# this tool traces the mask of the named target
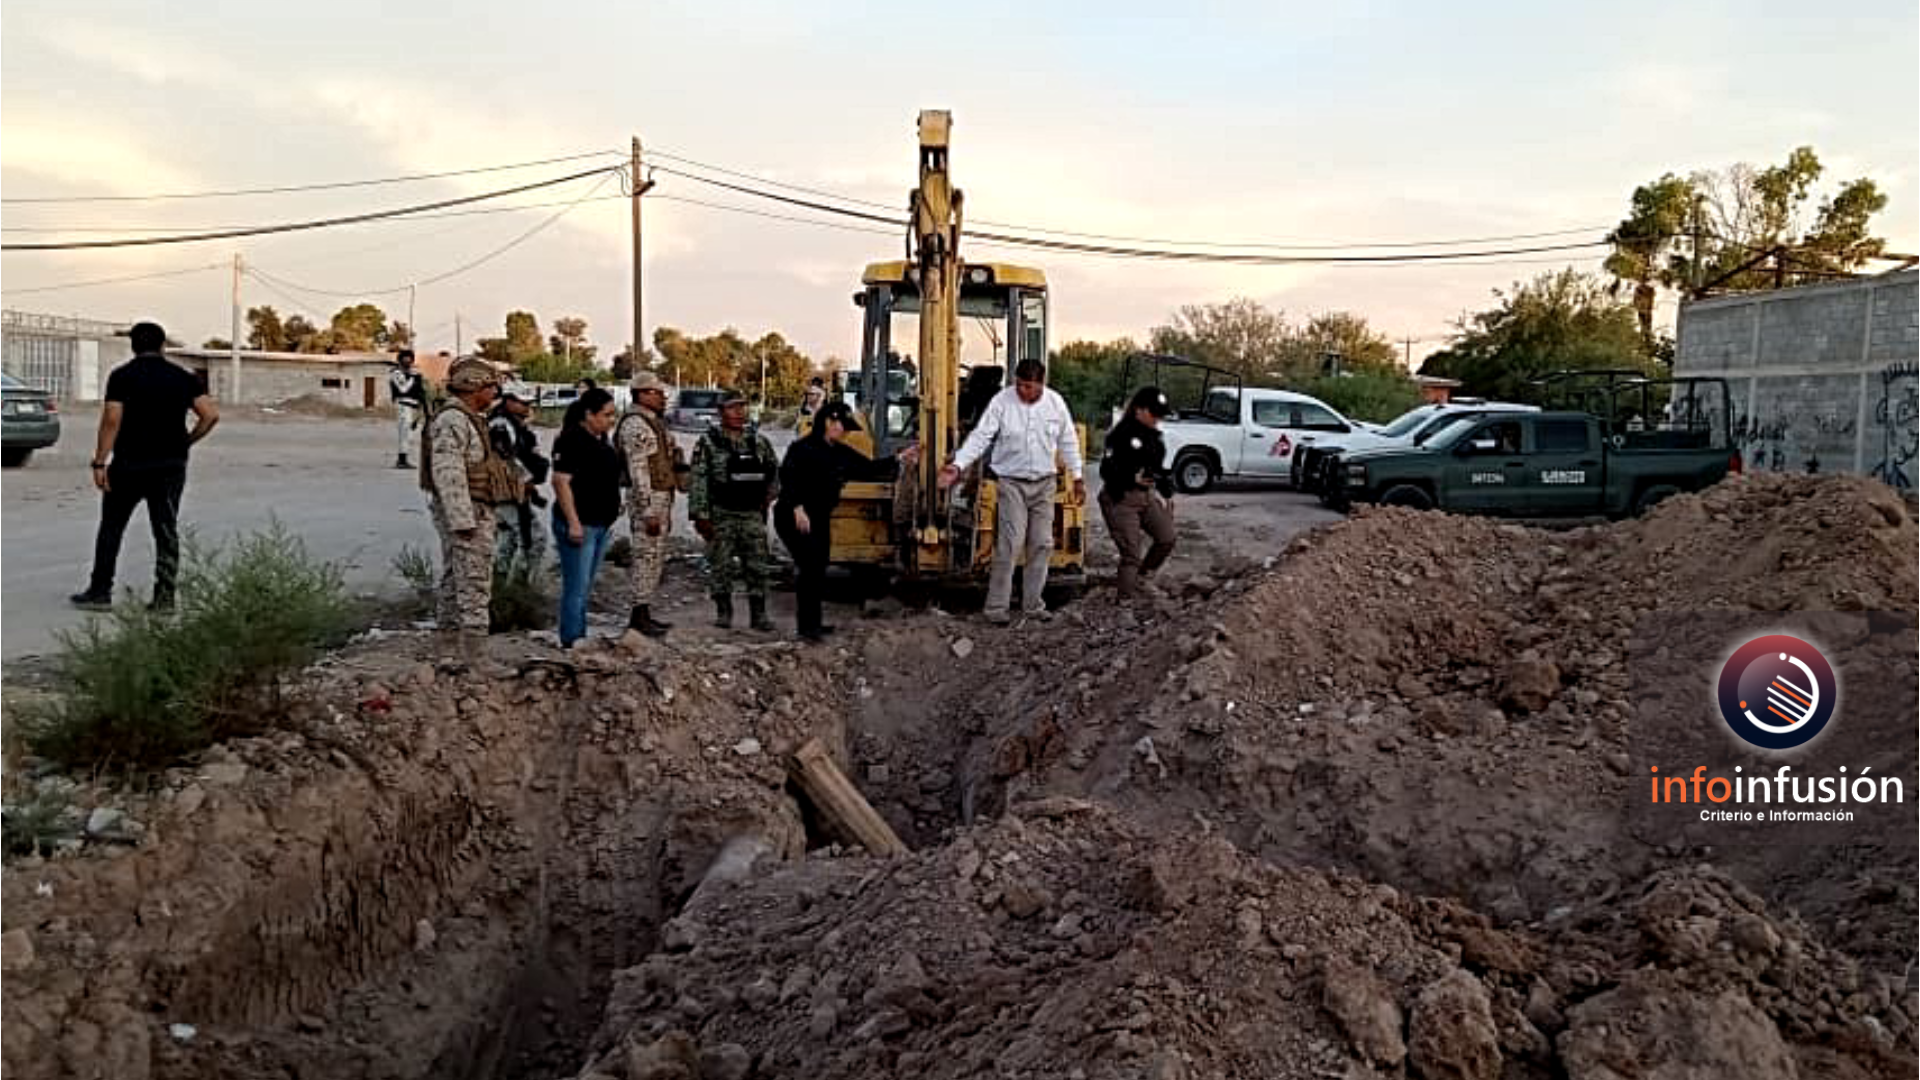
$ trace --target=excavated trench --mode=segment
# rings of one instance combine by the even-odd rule
[[[206,1007],[211,1026],[294,1027],[283,1061],[300,1061],[335,1030],[366,1049],[345,1070],[382,1075],[378,1058],[391,1056],[392,1075],[488,1080],[533,1080],[574,1075],[602,1018],[614,975],[660,948],[662,930],[708,879],[740,877],[758,857],[792,861],[823,847],[848,845],[791,781],[777,779],[786,750],[811,737],[837,749],[848,773],[913,848],[926,847],[957,822],[1003,806],[1006,779],[989,765],[1001,726],[973,712],[928,712],[974,680],[963,672],[905,663],[871,686],[854,674],[846,708],[799,709],[763,751],[769,765],[743,785],[702,767],[716,747],[727,757],[744,733],[770,727],[684,698],[651,738],[619,740],[603,702],[633,677],[612,674],[588,687],[561,678],[508,708],[529,720],[546,710],[539,735],[490,740],[483,718],[479,756],[394,808],[394,828],[367,835],[358,809],[343,804],[313,876],[284,880],[257,909],[234,917],[231,936],[252,950],[253,985],[239,986],[203,970],[183,999]],[[938,633],[909,630],[869,647],[930,658],[951,648]],[[460,778],[510,777],[517,768],[524,782],[509,800],[479,798]],[[782,679],[810,683],[820,672],[782,667],[757,697],[782,706]],[[268,948],[297,923],[301,949]],[[494,715],[485,703],[461,708],[470,718]],[[650,755],[661,765],[657,782],[643,769]],[[678,732],[670,724],[691,714],[702,718]]]
[[[1343,543],[1382,549],[1365,561],[1337,549],[1299,551],[1271,578],[1219,582],[1206,602],[1142,619],[1070,616],[1048,628],[993,632],[933,616],[870,625],[826,653],[719,642],[644,659],[609,649],[527,667],[518,678],[478,688],[409,660],[403,651],[340,658],[311,690],[312,714],[291,738],[258,740],[167,780],[159,802],[136,811],[158,840],[108,858],[57,861],[7,879],[8,927],[29,930],[38,961],[7,970],[5,1063],[7,1075],[204,1077],[373,1076],[514,1080],[571,1076],[621,1038],[609,1002],[637,1000],[656,952],[713,963],[679,915],[708,877],[760,873],[840,841],[787,780],[786,754],[817,737],[919,858],[908,876],[968,857],[942,845],[955,830],[1050,795],[1094,799],[1149,833],[1221,836],[1271,868],[1321,867],[1406,894],[1459,897],[1509,925],[1538,925],[1552,903],[1629,909],[1654,876],[1702,859],[1682,850],[1620,864],[1617,836],[1569,829],[1612,797],[1619,732],[1567,707],[1591,690],[1614,717],[1627,686],[1617,665],[1581,661],[1601,652],[1592,614],[1554,596],[1557,584],[1615,556],[1476,524],[1450,523],[1430,541],[1386,519],[1344,527]],[[1853,874],[1830,908],[1853,919],[1849,954],[1869,957],[1891,914],[1912,912],[1911,864],[1905,855],[1838,864]],[[1501,707],[1517,671],[1499,665],[1549,641],[1510,612],[1562,617],[1570,627],[1546,708]],[[1912,607],[1911,571],[1875,587],[1865,557],[1848,576],[1816,565],[1806,577],[1894,609]],[[669,998],[647,1022],[722,1008],[754,975],[736,966],[678,1003]],[[1399,565],[1483,604],[1407,609],[1391,576]],[[1611,986],[1540,970],[1569,1008]],[[1891,515],[1889,550],[1912,551],[1912,519]],[[1489,787],[1532,800],[1483,814]],[[835,863],[819,880],[867,872]]]

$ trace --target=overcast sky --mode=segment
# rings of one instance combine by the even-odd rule
[[[776,180],[900,207],[915,178],[914,118],[921,107],[954,111],[953,170],[972,220],[1176,240],[1313,244],[1396,243],[1586,229],[1532,244],[1596,238],[1621,217],[1632,188],[1664,172],[1781,161],[1795,145],[1814,145],[1834,180],[1869,174],[1892,199],[1881,225],[1897,251],[1920,248],[1916,88],[1920,37],[1913,0],[1850,3],[1845,16],[1802,2],[1553,4],[1195,3],[1176,16],[1164,4],[985,2],[954,6],[744,3],[535,4],[477,0],[454,9],[380,2],[214,4],[8,0],[0,14],[0,189],[7,198],[193,191],[385,177],[625,148],[636,134],[651,148]],[[342,228],[267,238],[106,251],[5,254],[0,273],[6,307],[108,319],[157,318],[191,343],[229,332],[231,276],[223,268],[83,289],[48,286],[228,264],[235,252],[286,286],[245,280],[244,301],[323,318],[359,298],[405,317],[405,285],[442,275],[501,247],[551,216],[558,207]],[[664,174],[647,205],[646,322],[695,332],[779,330],[816,357],[857,353],[854,291],[863,262],[899,256],[901,236],[773,220],[676,201],[681,197],[815,218]],[[1045,268],[1054,284],[1054,339],[1140,337],[1181,304],[1250,296],[1294,316],[1349,309],[1420,355],[1438,346],[1461,311],[1488,306],[1490,290],[1562,265],[1598,268],[1597,254],[1478,266],[1234,268],[991,251]],[[590,197],[528,240],[472,270],[417,290],[423,346],[452,347],[456,313],[475,334],[498,334],[508,309],[582,316],[607,355],[631,337],[628,218],[623,200]],[[239,225],[331,216],[471,194],[592,166],[582,162],[429,182],[264,197],[4,206],[9,242],[158,228]],[[503,200],[507,205],[570,200],[593,189],[593,179]]]

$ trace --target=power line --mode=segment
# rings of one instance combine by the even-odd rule
[[[198,199],[292,193],[378,186],[506,171],[576,161],[617,154],[609,149],[535,160],[429,173],[377,178],[272,187],[131,195],[67,196],[0,198],[0,204],[64,204]]]
[[[1410,248],[1443,247],[1589,234],[1606,231],[1610,226],[1602,225],[1446,240],[1375,242],[1235,242],[1141,237],[1080,231],[979,219],[974,223],[986,227],[1032,233],[1139,244],[1248,250],[1279,249],[1294,251],[1336,251],[1357,248]],[[783,182],[657,150],[649,150],[647,155],[770,186],[836,200],[840,202],[898,212],[900,207],[836,193],[828,190]],[[661,165],[659,171],[699,179]]]
[[[334,290],[305,286],[270,274],[248,265],[244,271],[265,283],[274,284],[300,292],[332,297],[382,296],[407,292],[411,289],[439,283],[478,267],[528,240],[556,222],[577,206],[588,200],[618,172],[608,171],[601,175],[599,181],[577,198],[565,204],[560,210],[501,245],[476,258],[447,271],[413,282],[385,289]]]
[[[552,186],[596,175],[609,174],[617,170],[603,167],[554,178],[478,194],[388,210],[339,217],[174,236],[135,238],[124,237],[108,240],[0,244],[0,251],[44,251],[113,248],[191,243],[323,228],[400,217],[425,211],[472,203]]]
[[[1357,255],[1349,254],[1284,255],[1126,247],[975,230],[967,235],[977,242],[985,241],[1020,247],[1128,258],[1249,265],[1352,264],[1405,263],[1451,261],[1476,257],[1506,256],[1582,250],[1610,246],[1605,240],[1563,244],[1463,251]],[[854,218],[905,228],[907,221],[868,212],[844,208],[686,172],[676,168],[658,167],[659,171],[750,196]]]
[[[214,263],[193,267],[124,276],[25,288],[7,288],[0,291],[7,295],[43,293],[180,276],[227,268],[229,263]]]

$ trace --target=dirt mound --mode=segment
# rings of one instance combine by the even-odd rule
[[[892,862],[820,859],[700,895],[666,930],[667,949],[615,977],[615,990],[583,1078],[762,1076],[1268,1077],[1380,1075],[1474,1077],[1738,1076],[1763,1080],[1792,1077],[1844,1047],[1863,1075],[1894,1075],[1912,1063],[1892,1051],[1911,1023],[1887,979],[1862,986],[1856,965],[1770,917],[1756,896],[1710,871],[1662,877],[1630,904],[1598,907],[1557,934],[1499,931],[1471,911],[1343,875],[1275,866],[1246,856],[1218,837],[1146,831],[1088,803],[1043,799],[934,850]],[[1700,1062],[1720,1072],[1678,1072]]]

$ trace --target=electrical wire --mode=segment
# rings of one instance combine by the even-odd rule
[[[1279,249],[1294,251],[1337,251],[1358,248],[1409,248],[1442,247],[1548,238],[1560,236],[1605,232],[1610,226],[1602,225],[1459,239],[1385,242],[1235,242],[1183,239],[1152,238],[1080,231],[979,219],[974,224],[997,229],[1136,244],[1252,250]],[[648,150],[642,158],[656,157],[728,176],[757,182],[764,185],[832,199],[855,205],[898,211],[899,207],[836,193],[828,190],[772,180],[743,171],[710,164],[663,151]]]
[[[230,267],[229,263],[212,263],[199,266],[132,275],[26,288],[6,288],[0,291],[6,295],[44,293],[181,276]]]
[[[0,244],[0,251],[44,251],[115,248],[201,242],[316,229],[401,217],[425,211],[472,203],[543,188],[602,174],[611,175],[618,170],[604,167],[483,193],[387,210],[330,218],[183,235],[105,240]]]
[[[611,155],[620,156],[618,151],[602,150],[535,160],[446,171],[377,178],[272,187],[131,195],[14,197],[0,198],[0,204],[64,204],[201,199],[290,193],[378,186],[507,171],[583,160]]]
[[[1507,256],[1583,250],[1611,246],[1605,239],[1576,243],[1462,251],[1356,255],[1346,254],[1282,255],[1127,247],[973,230],[966,235],[974,241],[989,241],[1011,246],[1129,258],[1248,265],[1363,264],[1452,261],[1481,256]],[[657,166],[658,171],[738,193],[841,216],[905,227],[906,220],[840,207],[687,172],[673,167]]]
[[[618,170],[604,172],[598,181],[577,198],[567,203],[558,211],[501,245],[476,258],[447,271],[417,281],[383,289],[334,290],[302,285],[249,266],[244,267],[245,272],[259,280],[297,291],[322,296],[351,298],[355,297],[392,295],[439,283],[478,267],[519,245],[555,223],[576,207],[588,200],[614,176],[619,175]]]

